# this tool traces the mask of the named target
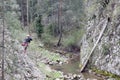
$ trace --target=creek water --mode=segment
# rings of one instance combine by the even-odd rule
[[[78,54],[76,55],[73,56],[73,54],[71,59],[70,57],[67,63],[60,64],[52,65],[51,68],[56,70],[59,71],[63,72],[65,74],[70,74],[68,73],[72,74],[83,75],[86,80],[88,79],[95,80],[93,79],[98,80],[102,80],[104,79],[93,74],[88,72],[80,73],[79,62],[80,64],[80,59]]]

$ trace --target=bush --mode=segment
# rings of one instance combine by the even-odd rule
[[[42,18],[41,15],[36,19],[36,27],[35,25],[36,32],[39,38],[40,36],[41,38],[42,33],[44,32],[43,25],[41,23]]]
[[[22,30],[21,27],[20,20],[19,22],[18,17],[15,12],[7,12],[6,17],[5,18],[7,19],[5,19],[7,23],[8,27],[8,29],[10,29],[12,31],[16,29],[17,30]]]
[[[103,50],[103,54],[106,55],[110,54],[110,49],[109,51],[110,45],[104,44],[102,46]]]
[[[7,12],[5,18],[8,28],[10,31],[12,35],[12,37],[20,41],[21,41],[25,38],[23,37],[28,33],[26,33],[23,31],[22,30],[21,24],[16,13],[14,11],[12,12]],[[22,34],[21,35],[21,33],[22,33]]]
[[[54,33],[56,32],[54,32],[56,28],[54,24],[50,24],[47,29],[49,34],[53,36],[56,35]]]
[[[75,31],[71,32],[72,34],[65,38],[64,39],[63,43],[65,47],[78,46],[80,45],[78,44],[82,37],[84,33],[84,30],[80,29],[82,30],[73,30]]]
[[[52,44],[53,44],[53,37],[50,35],[46,33],[43,33],[41,38],[43,42],[46,46],[48,46]]]
[[[71,35],[69,36],[66,38],[65,38],[63,43],[65,47],[69,47],[75,44],[75,40],[74,36]]]

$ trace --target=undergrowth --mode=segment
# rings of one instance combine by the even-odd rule
[[[107,71],[100,70],[96,68],[92,68],[92,71],[96,73],[101,75],[110,77],[115,79],[116,80],[120,80],[120,76],[113,74]]]
[[[52,71],[54,70],[48,69],[50,68],[43,63],[39,63],[38,65],[43,73],[46,75],[46,80],[55,80],[56,78],[60,78],[62,75],[62,73],[57,71]],[[59,79],[62,80],[64,79]]]

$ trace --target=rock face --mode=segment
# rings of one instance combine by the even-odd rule
[[[96,48],[95,48],[93,53],[91,57],[90,56],[90,61],[91,65],[95,66],[102,70],[105,70],[114,74],[120,75],[120,0],[87,0],[85,5],[86,5],[87,16],[89,19],[86,26],[86,33],[83,38],[82,42],[81,55],[81,63],[82,65],[85,61],[88,55],[92,49],[98,39],[99,36],[105,22],[101,22],[105,19],[109,20],[108,21],[106,28]]]
[[[22,46],[20,44],[17,40],[13,39],[12,38],[10,33],[5,26],[5,80],[43,80],[45,79],[45,75],[38,69],[40,68],[37,68],[36,64],[25,54],[23,54],[22,50],[23,50]],[[0,24],[0,45],[2,45],[2,24]],[[0,58],[0,80],[2,80],[1,77],[1,55]],[[2,53],[2,47],[0,47],[0,56]]]

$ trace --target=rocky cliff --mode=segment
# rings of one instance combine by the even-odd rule
[[[101,32],[105,25],[106,25],[106,27],[100,39],[90,58],[90,64],[93,66],[95,66],[100,69],[103,70],[110,72],[114,74],[120,75],[120,0],[87,0],[85,1],[86,9],[86,14],[88,18],[86,28],[86,33],[83,38],[82,42],[81,55],[81,64],[83,64],[86,60],[86,59],[90,53],[92,49],[96,43],[99,37]],[[107,20],[107,23],[104,21]]]

